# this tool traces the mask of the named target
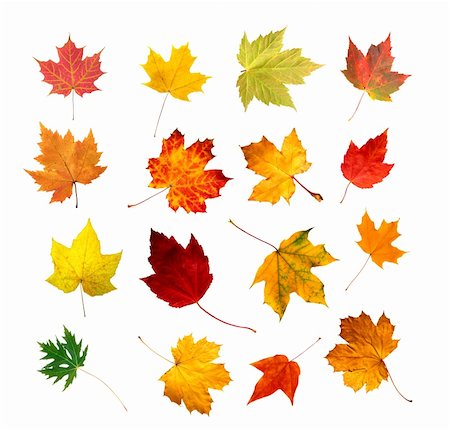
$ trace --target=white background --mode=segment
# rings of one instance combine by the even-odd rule
[[[428,427],[449,424],[448,238],[449,78],[448,8],[446,3],[254,3],[87,3],[9,3],[1,7],[1,241],[1,423],[6,427],[263,427]],[[161,140],[177,127],[190,144],[197,139],[214,138],[216,157],[208,167],[222,169],[232,180],[222,189],[222,197],[207,201],[207,214],[173,213],[163,195],[131,210],[126,205],[150,195],[147,160],[160,154]],[[248,289],[257,269],[271,249],[236,230],[227,222],[229,218],[254,234],[276,245],[297,231],[312,228],[310,239],[315,244],[323,243],[338,262],[312,270],[324,281],[328,307],[308,304],[294,294],[282,321],[263,301],[263,283]],[[284,47],[301,47],[303,55],[325,66],[311,74],[303,85],[289,87],[297,110],[252,102],[245,113],[235,86],[241,67],[235,59],[244,30],[250,39],[286,27]],[[150,228],[173,236],[184,246],[193,232],[208,256],[214,279],[201,304],[221,318],[256,328],[257,334],[231,328],[211,320],[194,306],[176,310],[158,300],[139,279],[152,273],[148,261]],[[388,381],[369,394],[346,387],[324,357],[339,341],[339,319],[363,311],[377,321],[383,310],[395,326],[395,337],[402,341],[385,361],[400,390],[415,402],[404,402]],[[222,344],[219,362],[224,362],[233,380],[223,391],[211,391],[214,401],[210,417],[189,412],[164,398],[160,377],[171,365],[150,352],[137,340],[138,334],[167,358],[179,337],[189,334]],[[50,194],[40,191],[23,169],[38,169],[39,122],[63,134],[69,129],[80,140],[92,129],[107,171],[91,185],[79,186],[80,207],[75,210],[74,199],[49,205]],[[98,234],[104,253],[124,252],[114,280],[117,290],[102,297],[86,298],[87,317],[83,319],[79,292],[65,295],[45,281],[54,268],[49,254],[52,237],[68,246],[90,218]],[[247,201],[253,187],[261,178],[248,170],[240,147],[265,137],[277,144],[295,127],[313,167],[298,179],[325,198],[320,204],[298,187],[289,205],[282,201],[275,205]],[[395,70],[412,75],[388,103],[364,99],[354,120],[347,122],[361,94],[343,76],[349,36],[365,54],[371,43],[381,43],[391,33]],[[66,43],[68,35],[90,55],[102,49],[102,70],[108,72],[96,82],[101,91],[76,98],[76,121],[71,120],[70,96],[50,95],[34,58],[57,60],[56,47]],[[141,85],[148,80],[142,68],[150,47],[167,58],[172,47],[188,43],[196,60],[192,70],[212,76],[190,103],[168,98],[156,140],[152,133],[164,95]],[[62,335],[63,323],[90,346],[85,368],[107,381],[130,408],[127,414],[103,385],[81,373],[65,393],[39,373],[41,355],[37,342]],[[346,185],[339,166],[351,139],[359,146],[389,127],[387,162],[396,164],[387,178],[369,191],[351,187],[344,204],[338,204]],[[320,336],[323,340],[299,359],[302,372],[293,407],[281,392],[246,406],[261,373],[248,364],[277,353],[293,357]],[[371,262],[347,294],[343,289],[367,258],[357,244],[357,227],[366,208],[375,223],[400,219],[397,246],[408,251],[396,265],[387,263],[383,270]]]

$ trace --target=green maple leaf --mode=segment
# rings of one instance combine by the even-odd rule
[[[285,29],[276,32],[272,32],[265,36],[260,36],[250,44],[246,35],[243,36],[237,58],[239,62],[245,69],[239,77],[237,83],[242,102],[246,111],[249,104],[254,97],[268,105],[269,103],[296,108],[289,94],[286,84],[304,84],[304,78],[321,66],[312,62],[307,58],[301,56],[301,49],[297,48],[281,51]]]
[[[82,351],[82,340],[78,343],[77,343],[74,335],[65,327],[64,328],[63,342],[56,338],[56,344],[49,340],[45,343],[38,343],[41,348],[41,351],[46,355],[40,359],[43,360],[52,360],[48,363],[39,371],[49,378],[47,379],[55,377],[54,384],[64,377],[67,376],[63,391],[71,384],[76,376],[78,369],[83,366],[87,354],[88,346],[86,346]]]

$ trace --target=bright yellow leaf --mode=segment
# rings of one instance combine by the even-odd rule
[[[276,204],[282,196],[288,203],[295,190],[294,175],[307,171],[311,165],[306,159],[306,151],[298,137],[294,128],[288,136],[285,136],[281,150],[280,152],[275,145],[264,137],[260,142],[251,144],[241,148],[248,163],[247,167],[256,173],[267,178],[257,184],[254,188],[249,200],[265,201]],[[316,199],[322,200],[320,195],[316,194]]]
[[[229,373],[222,364],[211,363],[219,356],[220,345],[208,341],[204,338],[195,343],[191,334],[178,340],[177,347],[171,349],[175,365],[159,379],[165,383],[164,395],[168,397],[171,401],[181,405],[182,400],[186,407],[191,412],[196,409],[199,413],[203,413],[210,414],[212,399],[209,393],[208,388],[220,390],[231,381]]]
[[[308,238],[309,230],[294,233],[289,239],[282,241],[279,248],[267,256],[257,272],[252,285],[265,280],[264,302],[271,306],[274,311],[282,318],[290,300],[290,293],[295,292],[307,302],[317,303],[326,305],[323,282],[310,271],[312,267],[326,265],[337,260],[325,250],[324,245],[313,245]]]
[[[46,280],[51,284],[66,293],[74,291],[80,284],[85,293],[91,296],[102,295],[115,289],[110,280],[114,275],[120,260],[122,252],[109,255],[102,255],[100,252],[100,243],[96,233],[91,224],[89,219],[87,224],[77,237],[72,241],[72,247],[67,247],[53,240],[52,243],[51,255],[54,263],[54,273]]]
[[[151,49],[148,58],[147,63],[142,65],[151,80],[145,85],[157,91],[164,93],[169,93],[174,97],[182,100],[189,101],[188,95],[193,92],[202,92],[202,86],[209,77],[199,73],[192,73],[190,69],[196,57],[192,57],[187,43],[179,48],[172,47],[171,57],[169,61],[165,61],[160,55]]]

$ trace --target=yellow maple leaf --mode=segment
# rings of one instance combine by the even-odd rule
[[[324,292],[324,286],[320,279],[311,272],[312,267],[326,265],[337,260],[328,253],[323,245],[313,245],[308,238],[309,230],[294,233],[290,238],[281,242],[280,247],[266,257],[256,274],[252,285],[265,280],[264,303],[270,305],[275,312],[282,318],[290,300],[290,293],[295,292],[307,302],[326,304]]]
[[[210,414],[212,399],[209,393],[208,388],[220,390],[231,381],[229,373],[225,368],[223,364],[212,363],[219,355],[220,346],[203,338],[195,343],[192,335],[188,335],[183,338],[178,340],[177,347],[172,348],[172,354],[174,358],[174,366],[170,369],[159,379],[165,383],[164,395],[168,397],[171,401],[181,405],[182,400],[187,408],[191,413],[194,409],[203,414]]]
[[[358,228],[361,235],[361,240],[357,243],[372,259],[376,264],[382,268],[384,262],[388,262],[397,263],[398,258],[407,253],[390,244],[401,235],[397,231],[398,221],[388,223],[384,219],[382,222],[379,229],[376,229],[374,223],[370,218],[366,210],[360,225],[359,223]]]
[[[209,77],[199,73],[192,73],[190,69],[196,57],[192,57],[187,43],[179,48],[172,47],[171,57],[169,61],[165,61],[160,55],[151,49],[146,63],[142,65],[151,80],[144,85],[162,93],[169,93],[174,97],[182,100],[189,101],[188,95],[193,92],[202,92],[202,86]]]
[[[264,201],[274,204],[278,202],[282,196],[288,203],[295,190],[295,181],[320,202],[323,198],[318,194],[313,193],[308,190],[295,178],[295,174],[304,173],[310,168],[311,164],[306,159],[306,151],[298,137],[295,128],[291,133],[287,136],[284,139],[281,151],[271,142],[264,137],[260,142],[250,144],[241,148],[247,161],[247,167],[256,173],[267,178],[257,184],[254,188],[249,200]]]
[[[122,252],[103,256],[100,252],[100,243],[89,219],[84,228],[73,241],[70,248],[63,245],[52,239],[52,245],[51,254],[54,265],[54,273],[46,280],[51,284],[66,293],[73,292],[80,284],[83,291],[90,296],[102,295],[116,289],[112,284],[110,280],[114,275],[120,260]]]
[[[388,379],[389,374],[386,366],[383,360],[397,347],[398,340],[392,338],[394,327],[383,313],[375,326],[369,316],[362,312],[359,317],[349,317],[341,320],[341,331],[340,335],[348,344],[338,344],[330,351],[326,357],[333,367],[335,371],[343,371],[344,384],[352,388],[357,391],[365,385],[367,392],[374,389],[378,388],[382,381]]]

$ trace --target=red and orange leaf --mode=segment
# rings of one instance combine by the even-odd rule
[[[367,141],[360,149],[351,141],[348,149],[344,157],[344,161],[341,165],[341,170],[345,178],[351,183],[360,188],[372,188],[374,184],[379,183],[388,175],[394,164],[388,164],[383,162],[387,151],[387,128],[383,133],[376,137]]]
[[[87,184],[98,177],[105,171],[106,167],[98,166],[97,164],[102,153],[97,151],[97,147],[91,130],[88,136],[81,141],[75,141],[73,135],[69,130],[63,138],[57,131],[54,132],[46,128],[40,123],[41,131],[41,141],[39,144],[42,154],[34,158],[45,167],[42,171],[34,171],[24,170],[35,179],[36,183],[40,185],[39,191],[43,191],[54,192],[50,202],[62,202],[71,196],[74,186],[76,190],[76,183]]]
[[[253,366],[263,372],[263,375],[257,383],[248,404],[256,400],[263,398],[272,394],[278,390],[282,390],[286,394],[293,404],[294,397],[298,384],[300,373],[300,366],[294,361],[289,361],[285,355],[274,355],[276,356],[266,358],[251,364]]]
[[[376,46],[371,44],[366,57],[362,53],[350,39],[347,59],[347,69],[342,71],[348,80],[357,88],[366,91],[372,99],[384,101],[391,101],[390,94],[398,90],[400,87],[410,75],[402,74],[391,71],[394,58],[391,54],[391,47],[390,34],[387,39]]]
[[[363,251],[367,253],[376,264],[382,268],[384,262],[388,262],[397,263],[398,258],[407,252],[405,252],[392,245],[392,242],[396,240],[400,235],[397,230],[398,221],[390,222],[383,220],[378,230],[376,229],[374,223],[370,218],[366,210],[361,222],[357,227],[361,235],[361,240],[357,243]]]
[[[206,164],[214,157],[211,152],[214,140],[208,139],[196,142],[186,149],[184,147],[184,136],[176,129],[168,139],[163,139],[162,149],[159,158],[149,158],[148,167],[153,179],[148,186],[154,188],[170,188],[167,197],[170,206],[175,212],[180,206],[188,212],[206,212],[205,200],[209,198],[215,198],[220,195],[219,191],[230,179],[224,176],[221,170],[205,170]]]
[[[57,63],[51,60],[45,61],[37,60],[41,68],[41,72],[44,76],[43,81],[52,85],[52,89],[50,93],[62,94],[66,97],[73,91],[82,96],[86,93],[90,93],[94,91],[99,90],[94,83],[104,72],[100,69],[101,64],[100,59],[101,51],[92,56],[83,58],[83,52],[84,48],[78,48],[71,40],[69,35],[69,39],[62,48],[57,47],[59,62]]]
[[[147,277],[142,279],[157,297],[167,302],[173,307],[182,307],[196,303],[201,299],[208,289],[212,281],[213,277],[209,270],[209,266],[208,259],[195,237],[191,235],[190,241],[185,249],[172,237],[168,238],[163,234],[151,230],[150,242],[151,248],[151,254],[148,260],[152,267],[155,273]]]

